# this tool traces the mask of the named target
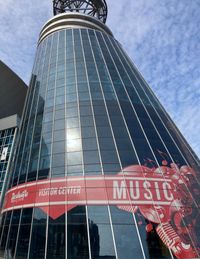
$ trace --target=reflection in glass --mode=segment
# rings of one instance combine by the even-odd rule
[[[48,259],[55,258],[63,259],[67,258],[65,256],[65,214],[55,220],[53,220],[50,218],[49,217],[48,236],[47,253],[47,257]]]
[[[89,226],[90,242],[92,258],[96,259],[99,258],[111,258],[116,259],[115,255],[114,246],[109,217],[108,210],[108,208],[104,206],[89,206],[88,208]]]
[[[39,259],[43,259],[44,257],[45,251],[46,233],[46,223],[47,215],[39,209],[35,208],[34,210],[32,230],[31,237],[32,235],[31,241],[29,258],[31,259],[35,259],[35,258]]]
[[[80,206],[68,212],[67,218],[68,222],[67,235],[67,258],[72,259],[88,259],[89,257],[88,237],[87,233],[87,229],[86,216],[85,207],[80,207]]]

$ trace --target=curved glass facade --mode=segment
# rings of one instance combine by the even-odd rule
[[[1,224],[0,246],[5,258],[33,259],[55,258],[82,259],[124,259],[199,258],[200,253],[199,249],[200,241],[198,221],[199,217],[199,160],[179,132],[149,87],[116,40],[104,32],[85,28],[61,29],[49,35],[39,44],[20,132],[18,147],[15,153],[15,161],[12,167],[12,177],[6,197]]]

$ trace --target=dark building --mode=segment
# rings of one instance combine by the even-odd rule
[[[18,129],[24,105],[27,89],[27,87],[23,81],[9,68],[0,60],[0,199],[1,201],[3,197],[1,194],[2,190],[6,188],[5,184],[5,180],[10,176],[7,174],[12,152],[17,134]]]
[[[199,161],[134,65],[106,26],[107,7],[104,0],[77,1],[55,0],[54,5],[55,16],[45,24],[40,35],[34,67],[13,164],[10,170],[12,176],[6,196],[2,213],[0,245],[3,258],[38,259],[64,258],[73,259],[127,259],[200,258],[199,244]]]

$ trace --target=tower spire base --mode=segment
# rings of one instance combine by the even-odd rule
[[[54,15],[67,12],[76,12],[84,14],[95,17],[96,18],[104,23],[106,22],[107,16],[107,5],[105,0],[59,0],[53,0],[53,7]]]

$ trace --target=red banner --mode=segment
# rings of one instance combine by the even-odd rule
[[[195,173],[189,166],[182,166],[180,169],[176,164],[171,164],[170,167],[164,166],[150,169],[149,167],[135,165],[127,167],[123,171],[116,175],[73,176],[62,178],[55,178],[25,183],[11,189],[6,193],[3,212],[24,208],[31,208],[36,207],[41,209],[52,218],[56,219],[66,212],[77,206],[84,205],[97,205],[101,206],[114,205],[123,210],[134,213],[139,210],[146,220],[150,222],[145,230],[148,232],[152,230],[152,223],[158,224],[156,230],[157,233],[163,242],[175,254],[177,258],[199,258],[198,252],[192,242],[188,243],[188,241],[194,233],[190,225],[189,230],[183,223],[184,218],[192,217],[193,209],[191,204],[196,204],[189,190],[193,191],[192,187],[195,182]],[[191,219],[193,226],[196,224],[196,218]],[[188,235],[188,240],[184,238]],[[195,193],[198,191],[194,189]]]
[[[129,175],[117,175],[109,176],[88,176],[76,177],[74,176],[65,178],[53,179],[42,181],[37,181],[23,184],[9,190],[6,195],[3,212],[14,209],[34,207],[38,207],[45,211],[49,216],[55,219],[71,209],[79,205],[112,205],[133,207],[137,206],[152,205],[157,206],[155,205],[169,206],[175,198],[175,194],[173,185],[170,179],[163,180],[163,178],[153,177],[149,178],[128,176]],[[54,206],[56,209],[49,209],[49,206]]]

